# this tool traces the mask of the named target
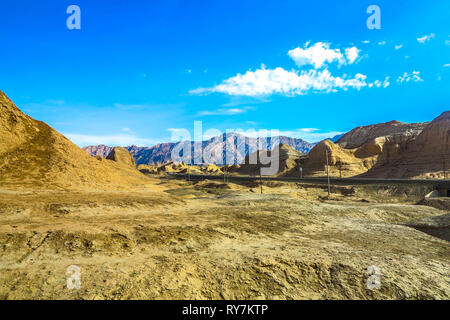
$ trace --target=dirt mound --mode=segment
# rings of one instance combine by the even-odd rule
[[[166,172],[168,173],[179,172],[188,168],[188,165],[187,165],[183,163],[170,162],[165,164],[157,166],[158,173],[159,172]]]
[[[210,181],[206,179],[206,180],[196,182],[194,185],[196,187],[216,189],[231,189],[230,185],[228,184],[214,181]]]
[[[142,165],[138,165],[137,168],[139,171],[145,174],[157,174],[158,172],[157,168],[158,167],[149,165],[141,164]]]
[[[0,184],[5,188],[77,188],[125,188],[142,184],[149,181],[146,177],[136,170],[120,163],[109,161],[99,161],[78,147],[65,137],[43,122],[35,120],[20,111],[15,105],[4,93],[0,91]]]
[[[106,158],[107,159],[115,161],[129,166],[134,167],[136,166],[135,161],[131,153],[124,148],[122,147],[114,147],[110,153]]]
[[[450,242],[450,213],[442,215],[438,216],[429,217],[416,221],[409,222],[404,225],[414,228],[418,230],[431,235]]]
[[[202,169],[200,170],[204,172],[204,173],[215,174],[221,174],[222,172],[220,168],[214,164],[209,164],[208,166],[200,168]]]

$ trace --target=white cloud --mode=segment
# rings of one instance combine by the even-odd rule
[[[313,65],[316,69],[322,67],[326,62],[331,63],[334,61],[338,61],[340,64],[344,64],[344,58],[342,54],[339,49],[330,49],[327,43],[318,42],[309,48],[309,43],[306,43],[304,49],[299,47],[293,49],[288,52],[289,57],[293,59],[298,66],[300,67],[304,65]]]
[[[167,130],[173,135],[181,135],[187,131],[187,129],[179,128],[168,128]]]
[[[358,57],[360,51],[357,47],[353,46],[355,47],[347,48],[345,49],[345,53],[349,64],[351,64],[355,62],[355,61]]]
[[[450,67],[450,64],[444,64],[443,67]]]
[[[316,128],[299,128],[301,129],[296,129],[299,131],[308,133],[320,130]]]
[[[96,145],[103,144],[111,146],[126,146],[136,144],[134,145],[148,146],[155,145],[158,141],[151,139],[147,139],[138,137],[134,135],[129,134],[103,135],[88,135],[68,133],[64,135],[76,144],[80,146]]]
[[[418,82],[423,81],[420,76],[420,72],[418,71],[414,71],[410,74],[409,74],[406,72],[402,75],[397,78],[397,83],[412,82]]]
[[[386,41],[382,41],[378,42],[378,45],[385,45],[386,43]]]
[[[432,34],[422,36],[422,37],[417,38],[417,41],[420,43],[424,43],[430,40],[435,37],[435,34],[434,33],[430,33]]]
[[[387,76],[383,81],[377,80],[376,80],[373,82],[368,84],[369,89],[370,88],[375,87],[379,88],[381,87],[385,88],[389,86],[390,84],[389,79],[391,78]]]
[[[255,71],[248,71],[244,74],[239,74],[223,81],[222,83],[211,88],[199,88],[190,91],[190,94],[194,94],[198,95],[216,92],[224,93],[229,95],[248,96],[265,96],[273,94],[277,94],[289,96],[303,95],[311,91],[316,92],[335,92],[339,89],[346,90],[349,88],[359,89],[367,85],[365,81],[366,77],[365,75],[358,73],[352,78],[347,79],[339,77],[334,77],[327,69],[319,71],[315,70],[303,71],[299,72],[294,70],[288,71],[280,67],[273,69],[267,69],[263,66]]]
[[[318,142],[328,138],[331,138],[337,135],[343,134],[345,132],[335,131],[319,132],[322,130],[315,128],[298,128],[300,129],[288,130],[284,130],[272,129],[262,130],[244,131],[237,129],[230,132],[236,132],[250,138],[262,138],[278,136],[284,136],[294,138],[299,138],[312,143]]]
[[[364,41],[360,41],[365,44],[369,44],[370,42],[370,40],[362,40]]]
[[[354,63],[360,51],[357,47],[345,48],[345,56],[340,49],[331,49],[329,43],[318,42],[311,46],[310,47],[308,41],[303,48],[298,47],[289,51],[288,56],[293,59],[297,66],[301,67],[305,65],[311,65],[318,69],[324,66],[328,63],[338,62],[340,65],[348,63],[350,64]]]
[[[130,128],[124,127],[126,128],[122,128],[121,131],[124,132],[129,132],[132,130]]]
[[[250,107],[246,107],[242,108],[222,108],[211,111],[202,111],[198,112],[198,115],[202,116],[213,115],[235,115],[244,113],[251,109]]]
[[[316,132],[321,130],[317,129],[316,129],[312,131],[308,132],[303,129],[295,129],[297,130],[279,131],[279,135],[282,136],[286,136],[294,138],[299,138],[307,141],[313,143],[321,141],[328,138],[331,138],[337,135],[343,134],[344,132],[335,131],[323,132]]]
[[[395,50],[398,50],[402,48],[404,46],[401,44],[399,45],[395,45]]]

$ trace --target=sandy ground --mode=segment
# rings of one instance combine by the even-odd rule
[[[110,192],[14,191],[0,190],[0,299],[450,299],[450,247],[445,238],[448,228],[434,234],[416,230],[411,221],[431,221],[448,224],[448,211],[413,203],[417,200],[387,192],[375,192],[354,188],[333,188],[333,197],[327,198],[326,189],[292,183],[267,183],[261,196],[258,185],[225,185],[208,181],[195,184],[161,178],[156,190]],[[81,289],[68,289],[66,269],[73,264],[81,269]],[[372,264],[381,269],[381,285],[379,289],[367,289],[367,268]]]

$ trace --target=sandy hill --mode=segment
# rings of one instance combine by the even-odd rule
[[[17,107],[4,93],[0,91],[0,185],[4,188],[14,187],[21,188],[46,188],[50,189],[83,188],[107,189],[112,188],[125,188],[142,184],[149,181],[143,174],[127,165],[122,164],[118,162],[93,158],[65,137],[43,122],[35,120],[20,111]]]
[[[305,176],[324,175],[326,171],[326,165],[327,161],[326,156],[328,151],[328,162],[330,175],[335,176],[342,174],[343,177],[353,176],[365,173],[377,162],[377,148],[368,143],[364,144],[361,148],[350,149],[346,149],[328,140],[324,140],[317,144],[310,152],[307,159],[301,164]],[[370,149],[373,153],[361,150]]]
[[[342,147],[350,149],[359,147],[365,143],[378,137],[399,136],[406,140],[414,138],[421,133],[427,124],[428,123],[404,123],[394,120],[394,121],[366,126],[357,127],[342,136],[337,142]]]
[[[272,156],[272,152],[279,153],[279,164],[278,175],[286,174],[292,171],[298,171],[298,164],[301,158],[306,155],[298,151],[289,145],[285,144],[280,144],[271,149],[274,151],[263,151],[262,155],[264,156],[266,152],[268,157]],[[230,167],[229,171],[247,175],[259,175],[261,167],[268,167],[268,165],[261,165],[260,157],[261,153],[258,151],[253,152],[253,153],[246,157],[243,164],[239,166],[234,166]],[[257,164],[250,164],[250,159],[257,159]]]

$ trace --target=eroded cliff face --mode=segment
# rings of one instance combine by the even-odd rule
[[[389,122],[359,127],[353,129],[337,141],[338,146],[349,149],[357,148],[368,142],[380,137],[398,137],[403,140],[411,140],[418,136],[427,125],[429,123],[404,123],[397,121],[391,121]]]
[[[435,154],[445,154],[450,153],[450,111],[446,111],[427,125],[424,129],[412,143],[409,149],[412,151],[420,151]]]
[[[309,152],[309,158],[304,164],[307,173],[314,175],[323,175],[326,169],[326,149],[328,152],[329,169],[332,175],[341,174],[345,176],[356,176],[360,175],[368,177],[389,178],[432,178],[439,179],[444,178],[444,170],[450,165],[450,112],[446,111],[430,123],[406,124],[394,121],[378,125],[356,128],[345,135],[335,144],[328,140],[320,142]]]

